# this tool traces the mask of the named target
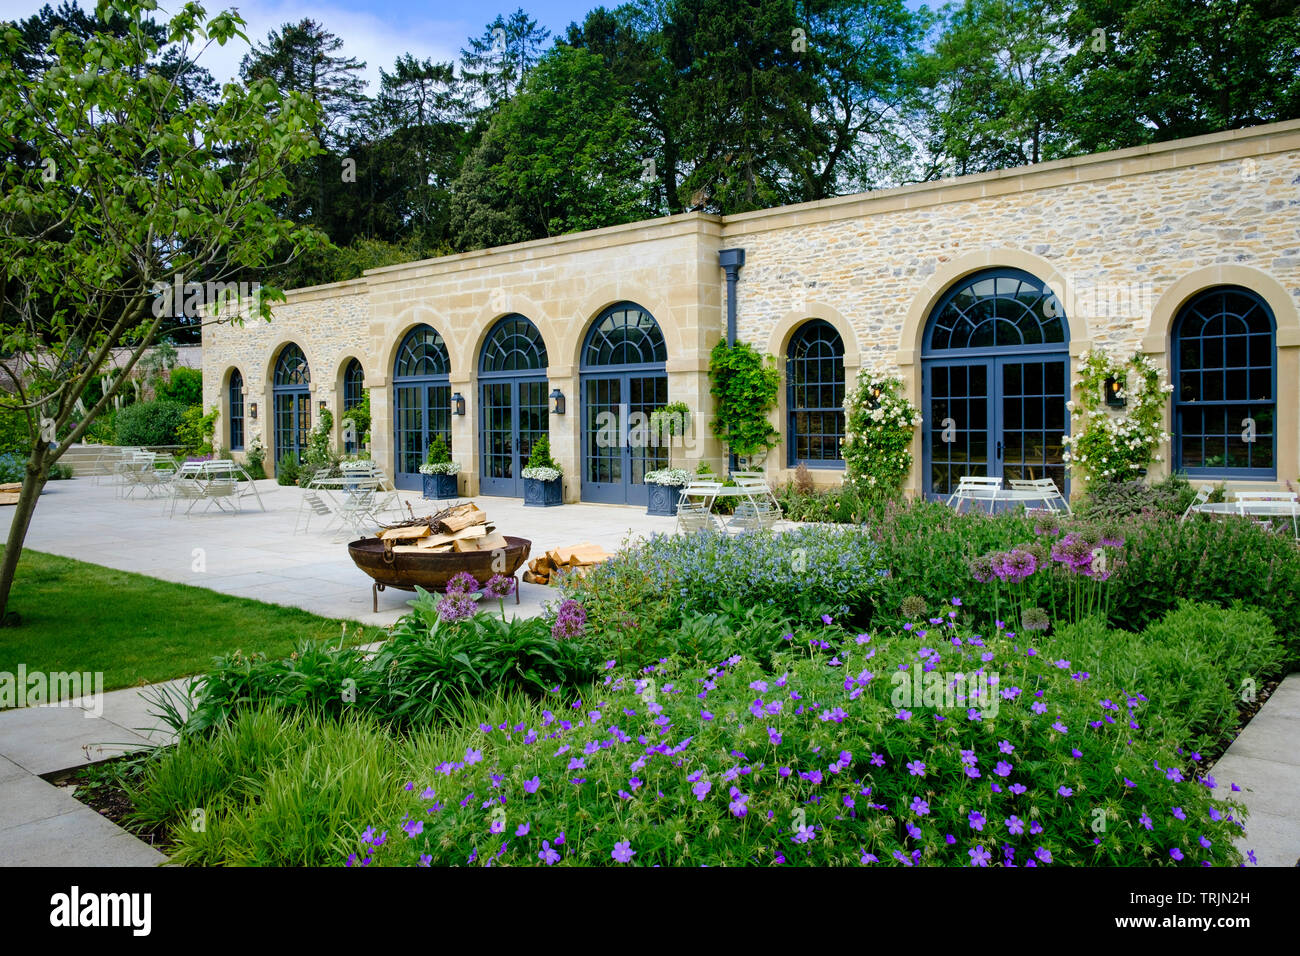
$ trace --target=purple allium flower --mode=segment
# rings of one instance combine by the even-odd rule
[[[452,623],[472,617],[477,611],[477,606],[467,593],[459,591],[453,591],[448,593],[435,604],[440,620],[444,623]]]
[[[466,594],[475,592],[479,590],[479,583],[475,577],[468,572],[462,571],[453,576],[449,581],[444,592],[449,595],[460,593]]]
[[[552,636],[557,640],[575,638],[581,634],[585,625],[587,615],[584,607],[577,601],[567,598],[560,606],[555,623],[552,628]]]
[[[616,842],[614,850],[611,852],[611,856],[616,862],[623,863],[628,863],[637,851],[631,849],[629,841]]]
[[[517,583],[515,577],[503,575],[498,573],[491,576],[483,586],[483,594],[489,598],[501,599],[514,593]]]

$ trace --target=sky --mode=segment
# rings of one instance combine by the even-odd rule
[[[480,35],[497,14],[506,16],[521,7],[554,37],[564,34],[569,23],[583,20],[588,11],[599,6],[616,7],[622,0],[488,0],[476,3],[439,0],[225,0],[201,0],[209,14],[234,7],[248,24],[246,32],[251,42],[263,42],[271,29],[306,18],[313,18],[344,40],[343,53],[365,62],[371,95],[377,91],[380,67],[391,70],[395,57],[408,52],[420,59],[455,60],[470,36]],[[198,58],[220,83],[235,77],[247,45],[237,41],[222,48],[214,44]],[[0,20],[22,20],[34,14],[45,4],[40,0],[0,0]],[[180,7],[182,0],[159,0],[160,12]],[[83,9],[93,9],[95,0],[78,0]],[[909,8],[921,6],[921,0],[905,0]],[[62,0],[48,0],[56,8]]]

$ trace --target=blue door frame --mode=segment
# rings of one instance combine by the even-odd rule
[[[480,492],[485,495],[523,497],[522,469],[526,466],[536,438],[548,434],[549,416],[546,376],[488,377],[481,374],[480,393]]]
[[[450,449],[450,387],[446,376],[396,379],[393,386],[395,473],[395,487],[405,490],[418,490],[422,488],[422,476],[417,469],[424,463],[429,442],[440,434]]]
[[[1070,418],[1065,404],[1069,395],[1069,353],[1017,352],[1006,350],[1009,354],[945,359],[923,359],[923,493],[931,499],[946,499],[963,475],[1014,478],[1053,478],[1067,497],[1070,492],[1061,439],[1069,434]]]
[[[649,492],[644,480],[644,473],[667,466],[667,449],[658,445],[643,424],[654,410],[667,404],[667,375],[658,364],[641,367],[625,367],[617,371],[594,371],[581,374],[583,448],[580,496],[582,501],[648,506]]]

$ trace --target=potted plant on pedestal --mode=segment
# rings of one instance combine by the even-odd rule
[[[681,489],[690,483],[690,476],[686,469],[672,468],[672,444],[674,437],[684,435],[690,422],[690,408],[683,402],[674,402],[652,411],[649,422],[651,434],[668,449],[668,467],[647,472],[644,477],[648,492],[648,515],[672,516],[676,514]]]
[[[436,436],[429,444],[426,454],[426,462],[418,468],[422,478],[422,494],[425,499],[444,500],[458,498],[458,480],[459,464],[451,459],[449,449],[441,436]]]
[[[557,506],[563,504],[562,471],[550,454],[548,437],[542,436],[533,445],[528,464],[522,471],[524,482],[524,506],[543,507]]]

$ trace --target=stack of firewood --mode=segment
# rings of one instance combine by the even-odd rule
[[[585,575],[587,568],[607,560],[612,556],[601,547],[590,542],[548,550],[540,557],[529,560],[528,567],[522,577],[525,582],[546,585],[552,584],[552,578],[561,571],[571,574]]]
[[[8,483],[0,484],[0,505],[16,505],[19,499],[22,486],[21,482]]]
[[[392,543],[394,553],[487,551],[507,548],[507,540],[488,521],[486,513],[477,507],[473,501],[421,518],[412,517],[405,525],[382,528],[376,535],[383,540]]]

